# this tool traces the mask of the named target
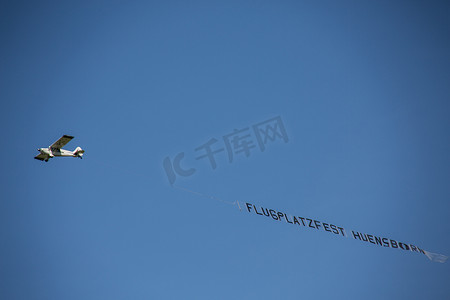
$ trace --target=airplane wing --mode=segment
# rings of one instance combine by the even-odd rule
[[[75,138],[72,136],[64,135],[51,145],[50,148],[59,149],[60,149],[65,145],[72,139]]]
[[[40,153],[40,154],[34,157],[34,158],[42,161],[46,159],[47,157],[47,155]]]

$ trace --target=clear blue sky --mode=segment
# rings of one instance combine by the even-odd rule
[[[240,211],[237,207],[171,188],[163,166],[163,159],[184,152],[183,168],[195,167],[194,175],[175,179],[177,185],[230,201],[247,202],[418,245],[432,252],[450,255],[450,139],[450,4],[443,1],[192,1],[7,1],[0,3],[0,80],[2,144],[0,219],[0,299],[432,299],[450,299],[450,263],[432,263],[423,255],[383,247],[297,227]],[[231,164],[224,150],[216,156],[217,169],[213,170],[206,159],[196,160],[196,148],[215,138],[223,148],[223,136],[280,115],[290,142],[273,141],[264,152],[252,147],[250,155],[236,154]],[[47,163],[34,160],[38,147],[48,146],[63,134],[76,136],[66,148],[83,147],[86,151],[84,160],[70,158],[52,159]]]

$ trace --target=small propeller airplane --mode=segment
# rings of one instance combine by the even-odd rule
[[[73,151],[66,150],[60,149],[75,137],[67,135],[65,135],[60,138],[57,141],[47,148],[40,148],[36,149],[41,153],[34,157],[35,159],[43,161],[48,162],[49,158],[52,158],[56,156],[67,157],[79,157],[81,160],[84,152],[86,152],[82,148],[78,147]]]

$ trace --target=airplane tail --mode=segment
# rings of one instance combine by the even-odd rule
[[[74,156],[77,157],[82,158],[83,155],[85,151],[80,147],[77,147],[74,151]]]

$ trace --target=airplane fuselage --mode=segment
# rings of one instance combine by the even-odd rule
[[[74,157],[76,156],[74,152],[75,151],[68,151],[70,150],[52,148],[48,147],[50,148],[39,148],[38,151],[43,154],[48,156],[49,157],[59,156],[62,157]]]
[[[49,147],[50,148],[41,148],[37,149],[40,153],[41,157],[37,159],[43,160],[47,162],[50,158],[57,157],[77,157],[82,158],[82,156],[84,152],[85,151],[78,147],[75,151],[69,151],[69,150],[53,148]]]

